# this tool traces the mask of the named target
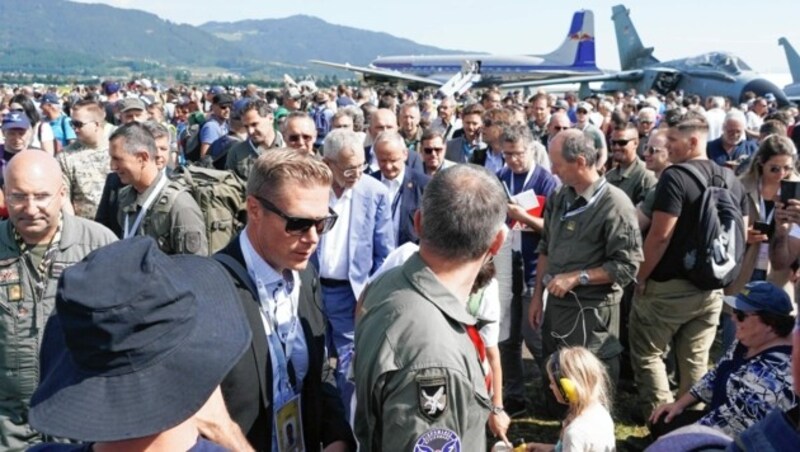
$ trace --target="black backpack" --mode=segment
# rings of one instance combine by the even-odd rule
[[[690,235],[683,258],[683,265],[687,279],[701,290],[711,290],[724,288],[733,282],[739,275],[741,262],[745,253],[746,233],[739,201],[729,190],[735,183],[735,177],[732,171],[714,166],[710,180],[694,166],[690,164],[677,164],[672,166],[687,173],[699,184],[702,193],[700,199],[695,233]]]

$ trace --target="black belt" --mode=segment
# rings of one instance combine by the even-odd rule
[[[343,286],[350,285],[350,282],[347,280],[340,280],[325,278],[320,277],[319,279],[322,286],[329,287],[339,287]]]

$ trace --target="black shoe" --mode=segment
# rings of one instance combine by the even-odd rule
[[[504,404],[504,409],[510,418],[517,418],[521,417],[525,415],[527,411],[527,402],[523,399],[508,399]]]

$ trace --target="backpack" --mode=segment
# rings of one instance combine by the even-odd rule
[[[317,106],[312,110],[312,115],[317,133],[317,138],[316,145],[321,145],[325,137],[330,130],[331,126],[330,117],[326,115],[327,107],[324,105],[318,106]]]
[[[697,168],[689,164],[677,164],[672,166],[689,174],[699,186],[702,192],[700,200],[695,233],[690,236],[683,259],[683,264],[687,279],[701,290],[711,290],[724,288],[733,282],[738,276],[741,268],[739,264],[743,259],[746,241],[743,217],[738,201],[728,189],[735,184],[735,177],[732,172],[714,166],[712,175],[709,181]]]
[[[200,161],[200,150],[201,148],[200,133],[206,121],[205,116],[196,112],[189,117],[189,122],[179,137],[179,142],[183,150],[183,154],[186,161],[196,162]]]
[[[200,167],[193,165],[177,167],[170,177],[172,186],[177,189],[174,196],[183,189],[190,193],[200,207],[205,221],[209,252],[211,254],[215,253],[227,245],[230,241],[243,227],[246,220],[245,199],[245,182],[232,172]]]

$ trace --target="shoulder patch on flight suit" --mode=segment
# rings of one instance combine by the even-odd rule
[[[5,268],[0,268],[0,284],[6,284],[10,283],[19,282],[20,278],[19,271],[16,265]]]
[[[182,240],[183,244],[183,248],[186,252],[194,254],[200,251],[202,244],[202,233],[199,231],[187,231],[183,236]]]
[[[445,377],[417,377],[419,408],[422,415],[429,420],[434,420],[440,417],[446,411],[448,398],[447,383]]]
[[[451,452],[461,452],[461,441],[456,433],[448,429],[436,428],[427,431],[420,435],[414,446],[414,452],[430,452],[434,451]]]

